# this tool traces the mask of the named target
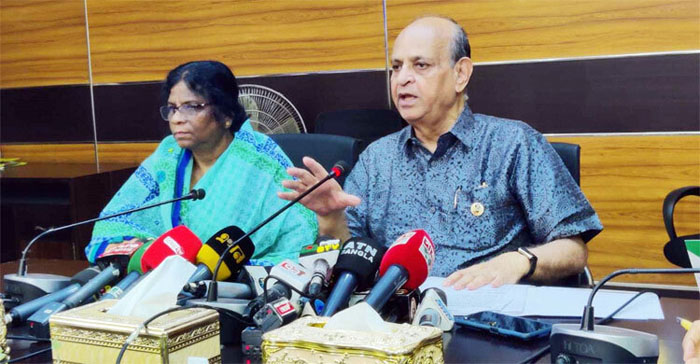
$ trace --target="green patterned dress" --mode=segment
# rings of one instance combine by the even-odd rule
[[[276,192],[282,190],[281,181],[290,178],[285,170],[292,163],[275,142],[265,135],[254,131],[247,120],[235,134],[234,139],[225,151],[193,188],[206,190],[206,196],[203,200],[191,201],[182,201],[179,216],[179,223],[189,227],[204,243],[223,227],[235,225],[247,232],[288,202],[276,197]],[[179,147],[172,136],[167,136],[159,145],[155,152],[144,161],[115,195],[102,212],[103,216],[171,199],[175,196],[176,168],[185,151]],[[314,242],[318,229],[315,214],[300,204],[296,204],[251,236],[255,246],[252,264],[275,264],[287,258],[297,260],[301,247]],[[109,243],[118,242],[134,237],[143,239],[156,238],[173,227],[173,203],[95,223],[91,241],[85,250],[88,261],[93,262]],[[183,189],[179,195],[188,194],[193,162],[191,158],[184,169]]]

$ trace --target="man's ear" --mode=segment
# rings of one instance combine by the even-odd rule
[[[462,93],[466,87],[469,81],[473,71],[473,64],[470,58],[466,57],[463,57],[455,63],[454,69],[456,80],[455,89],[456,93]]]

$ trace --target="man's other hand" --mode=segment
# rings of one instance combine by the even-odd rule
[[[312,193],[302,199],[300,202],[305,206],[319,215],[324,216],[344,209],[349,206],[357,206],[361,201],[359,197],[345,193],[336,180],[331,180],[324,183]],[[290,201],[294,199],[320,180],[329,174],[317,161],[309,157],[303,157],[303,163],[309,170],[293,167],[287,169],[287,173],[291,176],[296,178],[296,180],[284,180],[282,183],[283,187],[293,190],[289,192],[278,192],[278,197]]]
[[[456,271],[446,278],[443,284],[445,286],[452,286],[454,289],[459,290],[466,288],[473,290],[489,284],[493,287],[498,287],[505,284],[515,284],[529,271],[530,265],[528,259],[519,253],[515,252],[506,252],[495,257],[485,262],[474,265],[467,268]]]
[[[684,337],[682,342],[683,354],[683,360],[687,363],[700,363],[700,320],[695,320],[692,324],[690,328]]]

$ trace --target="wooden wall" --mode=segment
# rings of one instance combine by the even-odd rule
[[[384,67],[384,40],[382,2],[374,0],[306,1],[199,1],[195,4],[187,1],[160,1],[99,0],[88,2],[94,68],[93,72],[96,83],[161,80],[167,72],[179,64],[195,59],[213,58],[222,61],[234,69],[237,75],[254,75],[299,72],[310,72]]]
[[[89,78],[83,0],[53,1],[27,0],[3,0],[0,5],[0,87],[19,87],[87,83]]]
[[[629,1],[592,0],[578,1],[532,0],[467,1],[418,0],[387,0],[389,38],[393,40],[403,28],[416,17],[426,13],[443,14],[450,16],[463,26],[469,37],[472,48],[472,57],[475,62],[483,62],[594,56],[698,49],[700,42],[698,23],[700,4],[696,1],[637,0]]]
[[[549,137],[549,141],[558,141],[580,144],[582,149],[581,164],[581,188],[598,213],[605,229],[589,243],[589,264],[595,278],[599,279],[612,272],[623,267],[654,268],[671,268],[675,266],[668,262],[663,255],[663,246],[669,240],[663,223],[662,206],[664,198],[670,191],[684,186],[700,184],[700,136],[645,136]],[[700,198],[688,196],[678,204],[674,213],[676,230],[680,236],[700,232]],[[693,285],[695,281],[691,275],[645,275],[621,277],[615,280],[631,282],[658,282]]]
[[[337,0],[312,1],[276,0],[198,1],[195,5],[187,1],[94,0],[87,3],[94,83],[101,83],[161,80],[168,70],[181,63],[195,59],[216,59],[227,63],[239,75],[253,75],[384,68],[384,32],[381,0]],[[565,1],[561,0],[435,1],[387,0],[388,35],[391,42],[405,25],[418,15],[429,13],[448,14],[462,24],[469,34],[476,62],[572,57],[686,50],[697,49],[700,42],[698,27],[700,8],[698,1],[632,0]],[[88,75],[83,0],[45,1],[5,0],[0,3],[1,25],[0,88],[87,83]]]
[[[635,0],[483,0],[461,1],[386,0],[387,30],[383,29],[383,0],[299,0],[179,1],[88,0],[86,10],[82,0],[47,1],[31,0],[4,0],[0,2],[0,112],[0,151],[3,157],[18,156],[27,161],[94,162],[94,145],[85,142],[97,135],[101,163],[139,163],[168,130],[161,124],[148,130],[145,126],[157,123],[157,82],[175,65],[196,59],[217,59],[229,65],[243,80],[281,89],[311,121],[319,111],[358,107],[386,107],[384,32],[391,43],[400,30],[415,17],[427,13],[446,14],[456,19],[468,32],[477,68],[470,89],[474,111],[526,120],[545,133],[588,133],[584,136],[549,138],[582,144],[582,186],[607,228],[590,245],[590,266],[598,279],[616,268],[631,266],[669,266],[660,251],[666,238],[660,214],[664,194],[683,185],[700,184],[700,125],[697,75],[700,64],[700,5],[699,1]],[[692,197],[678,207],[681,232],[700,231],[700,204]],[[692,277],[637,276],[618,280],[694,284]],[[94,98],[90,97],[85,12],[88,19]],[[666,136],[637,134],[618,136],[595,133],[667,131]],[[627,56],[633,54],[671,52],[656,58]],[[611,57],[605,62],[588,61],[591,56]],[[92,130],[91,108],[94,104],[96,130]],[[578,61],[551,62],[546,60],[573,58]]]

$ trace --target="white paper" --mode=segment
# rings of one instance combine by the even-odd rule
[[[498,288],[487,286],[472,291],[465,289],[457,291],[450,287],[442,287],[443,278],[437,277],[429,277],[421,287],[421,290],[432,287],[437,287],[446,292],[448,308],[453,315],[466,315],[483,311],[491,311],[518,316],[581,317],[591,291],[587,288],[574,288],[520,285],[505,285]],[[646,293],[637,298],[624,309],[614,316],[619,319],[665,319],[657,294]],[[632,291],[626,291],[606,290],[602,289],[597,292],[593,302],[595,317],[606,317],[637,293]]]
[[[344,310],[338,312],[331,317],[326,323],[324,328],[331,330],[346,330],[366,332],[384,332],[389,333],[390,329],[375,310],[365,302],[361,302]]]
[[[189,278],[194,272],[196,267],[192,264],[180,256],[174,255],[167,258],[146,277],[134,287],[111,308],[106,312],[110,314],[124,316],[132,316],[146,319],[166,309],[176,306],[177,296]]]

